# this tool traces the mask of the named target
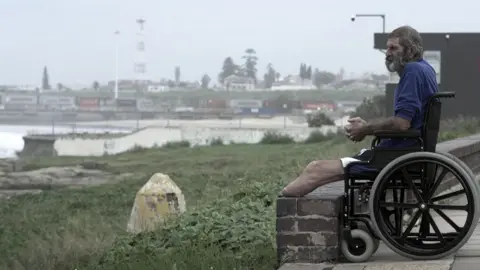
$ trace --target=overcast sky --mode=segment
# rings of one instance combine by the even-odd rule
[[[352,72],[359,74],[366,72],[384,72],[383,57],[380,52],[373,50],[373,32],[381,32],[381,20],[377,18],[360,18],[353,24],[349,18],[356,13],[387,13],[387,31],[403,24],[409,24],[421,31],[428,32],[480,32],[478,20],[480,4],[472,0],[443,1],[423,0],[386,1],[382,0],[343,0],[331,1],[309,0],[254,0],[232,1],[208,0],[197,1],[191,0],[162,1],[154,0],[84,0],[80,1],[64,0],[0,0],[0,84],[40,84],[43,65],[48,66],[52,84],[59,82],[66,84],[90,84],[94,80],[105,82],[114,78],[114,58],[115,38],[113,33],[117,28],[120,32],[120,78],[134,78],[133,65],[137,29],[136,18],[145,18],[146,46],[148,61],[148,77],[153,80],[174,76],[174,66],[180,65],[183,80],[199,80],[204,72],[216,79],[225,57],[230,56],[239,63],[245,48],[254,48],[259,58],[259,77],[263,75],[266,66],[270,61],[281,74],[298,73],[300,62],[305,62],[317,68],[336,72],[343,67],[348,75]]]

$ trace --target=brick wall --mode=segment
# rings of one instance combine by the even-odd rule
[[[340,254],[339,247],[339,235],[340,225],[339,216],[343,201],[343,182],[337,182],[321,187],[304,197],[298,198],[278,197],[277,202],[277,221],[276,225],[277,237],[277,255],[280,264],[291,262],[302,263],[318,263],[337,260]],[[447,152],[456,156],[465,162],[476,173],[480,172],[480,134],[441,143],[437,145],[437,152]],[[452,185],[447,180],[445,185],[438,188],[445,190]]]

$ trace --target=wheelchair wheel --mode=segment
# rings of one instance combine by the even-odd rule
[[[426,152],[417,152],[404,155],[394,160],[381,170],[372,187],[369,205],[372,225],[378,236],[390,249],[405,257],[418,260],[433,260],[443,258],[459,250],[468,240],[475,229],[480,217],[480,208],[479,191],[474,179],[460,164],[443,154]],[[447,179],[451,181],[457,179],[459,189],[454,191],[447,190],[440,194],[436,193],[439,185]],[[406,210],[411,210],[412,218],[404,224],[403,217]],[[405,195],[409,190],[414,196],[413,201],[405,202]],[[392,202],[387,202],[384,195],[388,191],[393,191]],[[458,224],[453,220],[464,219],[464,225]],[[461,203],[461,205],[445,205],[451,201]],[[414,225],[419,222],[420,226],[414,230]],[[457,214],[450,211],[461,211]],[[458,199],[461,194],[465,198]],[[392,222],[391,214],[395,215]],[[388,211],[387,208],[394,208]]]
[[[341,245],[341,249],[342,253],[347,260],[354,263],[364,262],[368,260],[374,253],[378,247],[375,243],[374,239],[371,234],[364,230],[360,229],[352,229],[351,232],[352,239],[349,241],[342,239]]]
[[[475,179],[476,178],[475,175],[468,165],[461,160],[457,157],[447,152],[436,152],[449,158],[450,158],[461,166],[469,175],[473,180],[474,181],[476,182]],[[480,191],[480,185],[477,182],[477,187],[479,188]]]

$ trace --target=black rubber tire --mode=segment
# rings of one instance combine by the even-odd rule
[[[475,175],[468,165],[461,160],[457,157],[447,152],[436,152],[438,153],[452,159],[453,160],[459,164],[469,175],[477,185],[478,186],[480,192],[480,184],[476,181],[476,177]]]
[[[376,195],[376,191],[383,180],[390,171],[395,170],[399,164],[412,160],[425,158],[439,161],[451,167],[464,178],[466,184],[471,191],[472,195],[474,211],[473,218],[468,231],[457,245],[443,253],[429,256],[418,255],[405,252],[394,246],[385,236],[388,232],[380,231],[379,222],[376,218],[375,212],[376,211],[374,204],[377,199],[373,198],[369,201],[370,216],[373,228],[381,240],[393,251],[404,257],[416,260],[434,260],[444,258],[458,251],[469,239],[476,228],[480,217],[480,204],[479,191],[474,180],[468,172],[464,170],[461,164],[456,162],[451,158],[439,153],[425,152],[416,152],[404,155],[395,159],[382,169],[375,180],[371,190],[372,197]]]

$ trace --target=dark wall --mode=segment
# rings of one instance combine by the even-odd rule
[[[454,117],[460,114],[476,116],[480,116],[480,104],[479,106],[480,95],[480,33],[427,33],[421,33],[424,44],[424,50],[437,50],[441,51],[441,78],[440,91],[452,91],[456,92],[456,98],[452,100],[444,100],[442,115],[450,117]],[[387,34],[379,33],[374,33],[374,49],[386,49]],[[447,40],[444,36],[447,34],[451,37]]]

